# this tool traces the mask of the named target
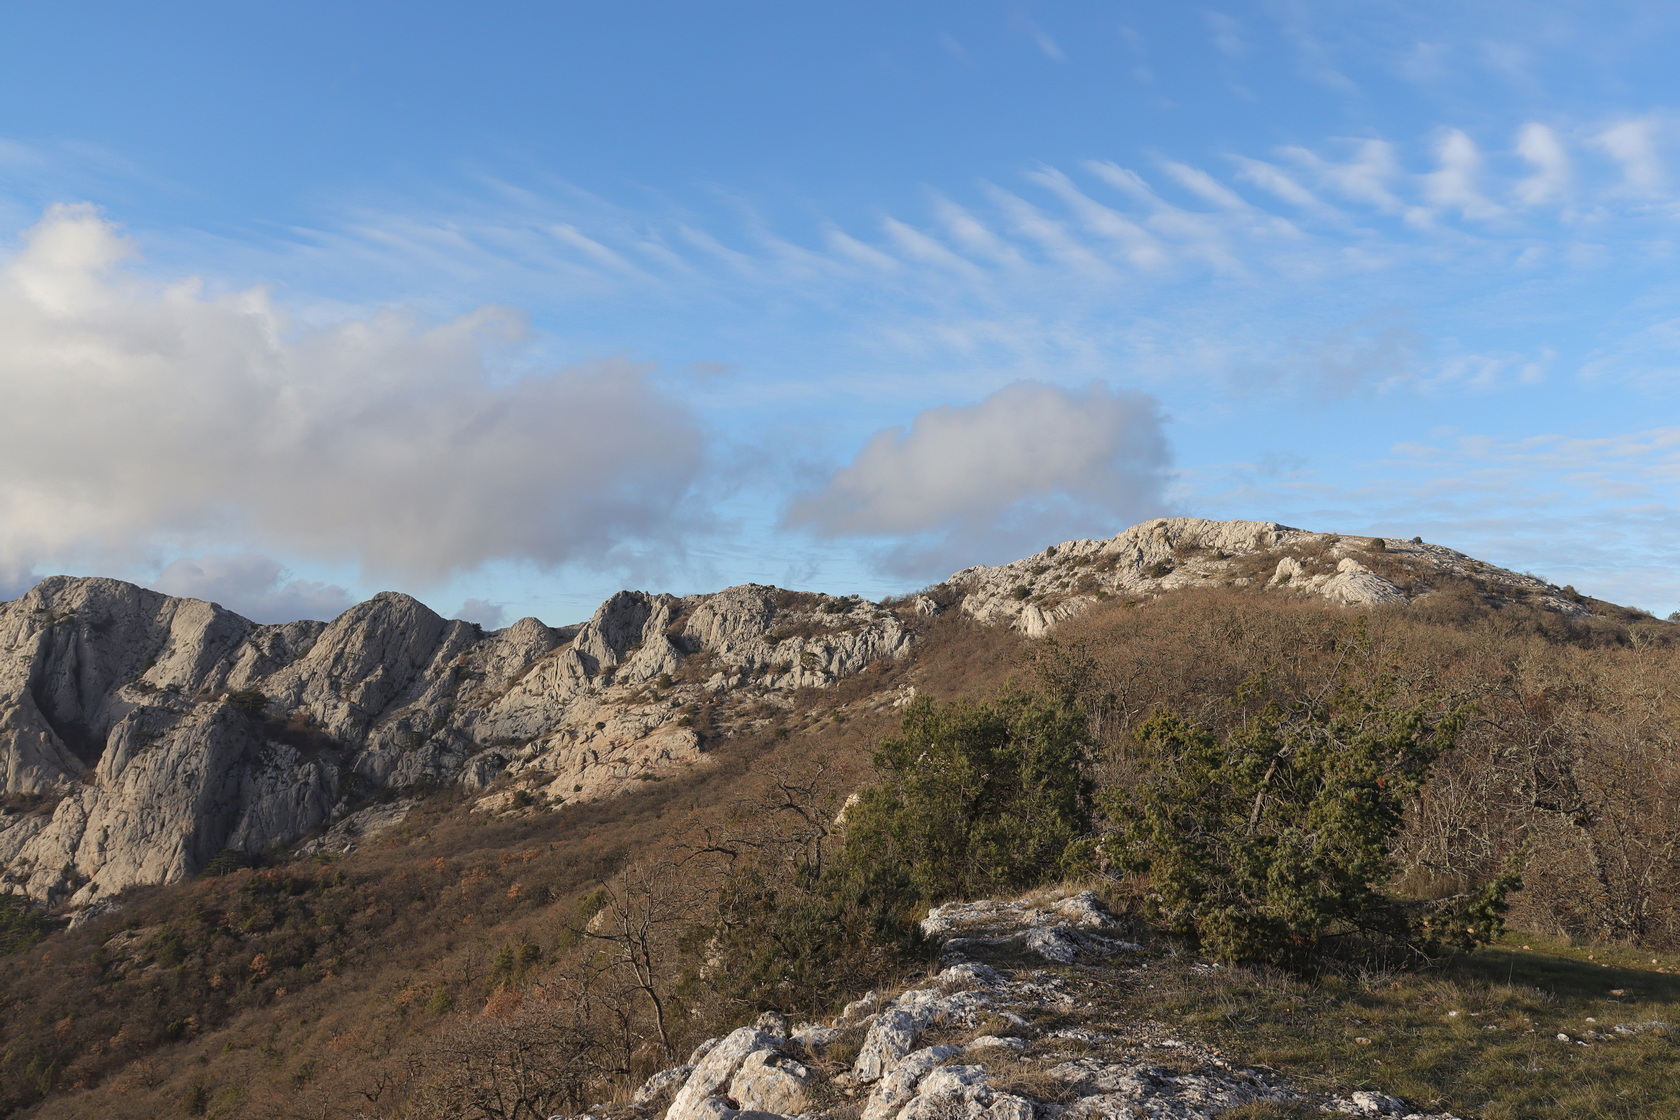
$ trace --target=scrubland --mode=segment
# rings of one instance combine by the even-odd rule
[[[1404,608],[1353,610],[1234,591],[1183,592],[1095,609],[1036,643],[952,617],[928,621],[913,657],[800,696],[794,708],[709,729],[707,764],[600,803],[477,813],[463,794],[436,791],[395,831],[338,858],[285,859],[130,895],[118,912],[40,940],[10,935],[0,967],[0,1115],[294,1117],[543,1116],[624,1102],[647,1074],[676,1062],[698,1041],[770,1009],[817,1018],[862,992],[924,973],[936,952],[913,927],[926,907],[955,895],[996,894],[1069,877],[1096,887],[1151,948],[1151,968],[1116,969],[1107,998],[1128,1015],[1165,1019],[1303,1083],[1365,1084],[1476,1116],[1633,1116],[1680,1113],[1673,1044],[1664,1029],[1616,1036],[1614,1025],[1677,1021],[1680,953],[1680,627],[1607,609],[1578,619],[1520,606],[1490,607],[1467,581]],[[1276,714],[1329,710],[1350,696],[1451,729],[1451,746],[1425,760],[1384,843],[1371,897],[1398,913],[1447,912],[1508,873],[1521,874],[1492,944],[1402,946],[1395,931],[1354,930],[1334,913],[1318,926],[1281,925],[1289,951],[1223,961],[1210,925],[1162,903],[1162,871],[1126,856],[1124,806],[1170,766],[1139,733],[1168,710],[1218,745]],[[1053,734],[1078,746],[1076,784],[1026,802],[993,778],[963,778],[970,754],[938,755],[941,736],[997,732],[993,759],[1048,775],[1050,754],[1019,755],[1011,744]],[[1072,840],[1021,858],[1025,835],[997,825],[1030,811],[1038,835],[1078,825]],[[908,827],[924,795],[962,806],[931,832]],[[1059,731],[1008,713],[1057,713]]]

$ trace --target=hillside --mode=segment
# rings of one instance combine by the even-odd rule
[[[1217,730],[1338,681],[1415,703],[1471,702],[1477,713],[1411,806],[1395,854],[1395,882],[1420,897],[1450,897],[1530,853],[1510,921],[1531,940],[1638,945],[1661,962],[1680,939],[1680,892],[1662,837],[1673,834],[1665,774],[1680,772],[1673,739],[1674,626],[1428,544],[1315,534],[1261,522],[1149,522],[1108,541],[1069,541],[1007,566],[968,569],[916,595],[882,603],[754,586],[683,598],[622,591],[581,625],[552,628],[529,618],[496,633],[438,618],[406,596],[382,595],[330,622],[260,627],[216,607],[107,580],[52,579],[0,610],[6,803],[0,839],[7,880],[73,923],[0,963],[0,1108],[42,1115],[425,1116],[424,1090],[444,1067],[474,1066],[492,1039],[590,1038],[571,1092],[630,1104],[631,1092],[671,1054],[772,1009],[824,1018],[869,987],[905,983],[935,962],[860,942],[791,987],[767,988],[705,947],[761,936],[724,920],[732,899],[794,897],[807,867],[844,838],[836,815],[914,699],[985,699],[1010,688],[1052,693],[1089,716],[1094,781],[1104,788],[1135,780],[1134,730],[1164,706]],[[1303,1061],[1291,1076],[1320,1097],[1417,1080],[1403,1070],[1331,1077]],[[1129,938],[1180,959],[1113,879],[1097,875]],[[1170,1036],[1204,1048],[1218,1024],[1173,1027],[1184,1008],[1156,1003]],[[1666,1062],[1666,1050],[1642,1035],[1643,1060]],[[619,935],[639,906],[643,940]],[[1469,1108],[1439,1086],[1420,1098]]]
[[[967,569],[906,602],[883,604],[756,586],[685,598],[626,591],[612,597],[584,624],[552,628],[530,617],[494,633],[440,618],[406,595],[382,594],[327,623],[258,626],[211,603],[176,599],[108,579],[51,578],[0,611],[0,746],[7,811],[0,818],[0,881],[38,899],[79,909],[130,887],[185,879],[223,852],[254,857],[340,820],[376,794],[458,783],[478,789],[511,775],[520,796],[557,804],[595,799],[701,760],[708,728],[749,726],[753,707],[779,712],[800,688],[820,688],[909,650],[917,619],[948,609],[1034,637],[1099,603],[1192,588],[1254,586],[1356,605],[1410,604],[1464,581],[1493,603],[1528,603],[1565,616],[1589,614],[1578,595],[1433,545],[1330,536],[1260,522],[1213,522],[1179,518],[1145,523],[1106,541],[1070,541],[1002,567]],[[340,830],[341,837],[396,815],[387,809]]]

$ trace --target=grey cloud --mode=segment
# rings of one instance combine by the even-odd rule
[[[319,581],[292,579],[279,561],[260,554],[246,552],[178,559],[164,568],[152,586],[168,594],[216,602],[254,621],[268,623],[292,621],[303,618],[330,620],[354,603],[351,594],[343,587]]]
[[[142,561],[162,547],[245,548],[329,561],[356,560],[369,578],[428,582],[502,558],[550,566],[570,561],[603,562],[628,541],[660,539],[671,532],[704,456],[698,423],[687,409],[662,397],[641,365],[610,359],[535,375],[500,377],[486,363],[486,350],[523,340],[520,318],[496,307],[438,324],[393,310],[315,330],[299,328],[260,290],[207,295],[193,280],[164,287],[143,282],[121,267],[132,248],[88,207],[55,207],[0,269],[0,572],[28,570],[43,561],[113,566]]]
[[[1098,382],[1077,390],[1025,380],[1008,385],[975,405],[938,407],[919,413],[908,429],[897,427],[878,432],[848,465],[833,473],[821,490],[792,502],[784,520],[825,537],[875,537],[888,544],[882,559],[888,569],[905,576],[930,577],[975,562],[997,562],[1074,535],[1107,535],[1165,510],[1163,486],[1170,455],[1158,401],[1144,393],[1112,389]]]
[[[505,622],[505,612],[502,606],[481,598],[467,598],[453,616],[464,621],[476,623],[488,630],[499,629]]]

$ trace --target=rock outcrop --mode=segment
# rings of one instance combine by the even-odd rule
[[[1395,1097],[1367,1089],[1323,1096],[1296,1089],[1272,1072],[1235,1066],[1210,1046],[1178,1036],[1165,1024],[1141,1021],[1120,1006],[1101,1013],[1091,1001],[1095,982],[1118,955],[1131,957],[1139,948],[1112,937],[1114,921],[1091,893],[996,902],[958,903],[936,909],[923,924],[927,935],[945,939],[942,972],[888,1000],[874,994],[853,1004],[828,1027],[807,1024],[783,1035],[750,1026],[703,1045],[689,1063],[653,1075],[618,1120],[741,1120],[789,1117],[859,1116],[859,1120],[1143,1120],[1206,1120],[1244,1105],[1304,1106],[1324,1113],[1415,1120],[1458,1120],[1450,1115],[1419,1112]],[[1074,931],[1085,939],[1074,958],[1051,957],[1060,968],[994,967],[964,958],[964,948],[1018,945],[1047,928]],[[829,1078],[817,1072],[823,1048],[862,1035],[861,1047],[850,1067]],[[767,1092],[760,1071],[797,1069]]]
[[[898,614],[861,601],[752,585],[689,598],[620,591],[580,625],[552,628],[530,617],[495,632],[440,617],[407,595],[383,593],[331,621],[260,626],[210,603],[171,597],[114,580],[54,577],[0,610],[0,887],[79,907],[134,885],[166,882],[194,874],[225,849],[251,856],[333,825],[315,846],[336,851],[400,819],[406,804],[358,807],[409,790],[456,782],[482,787],[507,774],[514,781],[485,805],[555,803],[606,796],[630,782],[700,762],[706,748],[694,726],[739,695],[785,705],[793,689],[826,684],[907,650],[911,632]]]
[[[1424,542],[1315,533],[1268,522],[1165,518],[1142,523],[1111,539],[1067,541],[1003,566],[964,568],[918,600],[925,611],[938,611],[950,600],[975,619],[1013,627],[1032,638],[1101,601],[1122,598],[1136,601],[1186,587],[1248,586],[1318,596],[1340,604],[1366,606],[1408,603],[1433,592],[1445,577],[1469,580],[1495,598],[1528,602],[1566,614],[1584,611],[1568,592],[1535,577],[1497,568],[1445,547]]]

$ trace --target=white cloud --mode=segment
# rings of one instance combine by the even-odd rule
[[[927,577],[970,562],[1003,560],[1074,534],[1107,535],[1163,510],[1163,476],[1169,457],[1158,401],[1144,393],[1112,390],[1099,382],[1077,390],[1035,382],[1015,382],[970,406],[944,406],[923,411],[909,426],[879,431],[849,464],[832,475],[822,490],[793,502],[785,520],[828,537],[908,538],[886,556],[888,568]]]
[[[1271,163],[1237,155],[1234,159],[1238,166],[1237,176],[1267,191],[1282,200],[1300,208],[1320,215],[1335,216],[1335,211],[1293,178]]]
[[[1049,33],[1037,28],[1032,28],[1031,33],[1034,43],[1045,57],[1057,62],[1067,62],[1067,56],[1056,40]]]
[[[1626,187],[1638,194],[1654,194],[1660,191],[1666,177],[1656,148],[1654,123],[1648,120],[1629,120],[1613,125],[1593,137],[1593,142],[1621,165]]]
[[[259,623],[287,622],[303,618],[331,620],[354,602],[346,588],[318,581],[291,578],[280,562],[260,554],[247,552],[178,559],[165,567],[151,586],[170,595],[213,601]]]
[[[1521,203],[1528,206],[1538,205],[1561,198],[1566,193],[1571,175],[1570,161],[1562,141],[1554,130],[1538,122],[1529,122],[1520,130],[1517,143],[1517,153],[1537,169],[1533,175],[1518,182],[1514,188],[1514,194]]]
[[[1488,200],[1481,192],[1478,183],[1481,167],[1480,152],[1472,139],[1460,129],[1451,129],[1442,136],[1436,147],[1439,169],[1423,176],[1425,197],[1434,205],[1443,209],[1457,209],[1466,219],[1483,219],[1496,217],[1502,213],[1502,208]]]
[[[0,267],[0,575],[13,576],[46,562],[124,566],[203,541],[332,562],[355,561],[369,576],[429,582],[500,558],[548,564],[601,561],[626,541],[665,534],[702,462],[701,438],[691,414],[659,396],[643,368],[619,359],[522,377],[498,376],[487,364],[488,350],[522,341],[524,324],[509,311],[489,307],[445,323],[390,310],[316,329],[297,329],[262,289],[210,295],[196,279],[158,286],[122,267],[134,248],[88,207],[54,207]]]
[[[1163,163],[1164,170],[1184,187],[1219,208],[1237,211],[1248,209],[1248,204],[1238,195],[1203,170],[1170,160]]]
[[[1242,24],[1236,18],[1224,13],[1208,11],[1203,13],[1203,20],[1208,29],[1215,47],[1222,54],[1231,58],[1239,58],[1247,53],[1248,45],[1243,36]]]
[[[1354,158],[1342,163],[1331,162],[1308,149],[1297,146],[1285,148],[1285,153],[1317,174],[1321,181],[1348,199],[1369,205],[1382,213],[1398,213],[1405,207],[1388,186],[1400,172],[1393,144],[1385,140],[1367,139],[1356,142]]]

